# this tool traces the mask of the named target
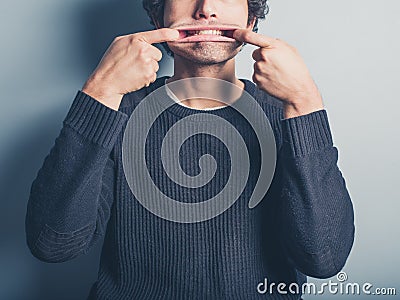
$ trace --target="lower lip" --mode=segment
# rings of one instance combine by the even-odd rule
[[[235,42],[236,40],[232,38],[224,36],[214,35],[209,34],[205,34],[203,35],[195,35],[183,38],[175,41],[176,42],[184,43],[195,42]]]

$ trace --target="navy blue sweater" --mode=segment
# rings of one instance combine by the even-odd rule
[[[275,136],[278,156],[275,174],[270,188],[261,203],[253,209],[249,209],[248,202],[258,174],[260,161],[258,151],[250,151],[251,167],[248,183],[240,198],[224,213],[207,221],[186,224],[168,221],[151,213],[136,200],[127,183],[122,166],[122,139],[127,120],[140,101],[150,92],[164,84],[165,78],[158,78],[151,86],[123,96],[119,111],[112,110],[79,90],[63,124],[62,129],[32,185],[26,216],[27,243],[33,255],[44,262],[64,262],[87,252],[105,234],[97,280],[90,291],[89,299],[300,299],[300,295],[274,293],[261,295],[256,286],[266,278],[269,282],[300,283],[306,282],[306,276],[325,278],[333,276],[343,268],[352,247],[354,236],[354,220],[352,204],[342,175],[337,165],[338,151],[333,145],[326,111],[322,110],[290,119],[283,119],[283,108],[280,101],[260,90],[251,81],[243,80],[246,91],[252,95],[261,106],[270,122]],[[205,153],[213,155],[218,163],[217,174],[223,178],[201,189],[185,189],[166,179],[160,158],[160,145],[167,129],[180,119],[194,113],[205,113],[175,104],[162,114],[150,133],[146,155],[152,177],[161,190],[178,200],[197,199],[201,201],[210,197],[226,178],[229,167],[229,152],[211,135],[198,135],[182,145],[180,161],[183,170],[192,175],[198,173],[198,158]],[[207,112],[224,118],[237,128],[249,149],[257,149],[254,134],[235,110],[229,106]]]

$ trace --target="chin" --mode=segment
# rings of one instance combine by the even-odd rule
[[[192,42],[190,43],[174,44],[168,43],[169,47],[174,54],[174,56],[179,56],[194,63],[199,64],[210,65],[222,63],[227,61],[231,59],[237,55],[240,51],[241,43],[237,42]]]

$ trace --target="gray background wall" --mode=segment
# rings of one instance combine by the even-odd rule
[[[62,264],[47,264],[38,261],[31,256],[25,244],[24,220],[30,185],[60,130],[62,121],[77,91],[94,68],[114,36],[149,29],[147,19],[139,1],[74,0],[62,1],[39,0],[33,1],[17,1],[0,2],[0,29],[1,43],[0,54],[0,193],[2,205],[0,223],[0,299],[84,299],[96,277],[100,244],[90,255]],[[304,58],[323,95],[330,119],[335,144],[339,148],[340,164],[355,206],[357,233],[355,244],[345,269],[351,282],[370,282],[379,287],[395,287],[400,294],[400,281],[397,269],[400,265],[399,218],[400,199],[398,189],[400,158],[399,128],[397,118],[400,106],[398,96],[399,92],[400,44],[398,40],[400,4],[394,0],[378,2],[370,0],[303,1],[272,0],[270,4],[271,10],[267,20],[261,23],[261,33],[280,38],[297,47]],[[251,46],[247,46],[238,59],[238,73],[240,77],[251,78]],[[164,59],[160,75],[171,74],[171,59]],[[337,297],[326,295],[327,299]]]

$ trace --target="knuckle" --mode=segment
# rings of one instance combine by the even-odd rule
[[[145,75],[146,80],[151,80],[154,76],[155,72],[153,70],[149,70]]]
[[[259,72],[260,70],[259,63],[257,62],[256,61],[253,65],[254,70],[255,72]]]
[[[135,34],[131,34],[130,36],[129,34],[129,42],[133,44],[139,44],[139,40]]]
[[[264,79],[262,75],[258,73],[254,72],[256,73],[253,73],[252,79],[254,83],[258,84],[256,85],[261,85]]]
[[[156,48],[157,51],[156,52],[157,61],[160,61],[162,58],[162,52],[158,49]]]
[[[252,57],[255,61],[256,60],[259,58],[260,54],[259,51],[260,53],[259,49],[257,49],[253,51],[252,53]]]
[[[154,64],[154,72],[157,72],[159,69],[159,65],[156,61]]]
[[[263,63],[261,62],[256,62],[254,65],[254,69],[256,73],[262,73],[264,69],[263,67]]]
[[[136,47],[140,47],[141,44],[140,41],[133,36],[129,36],[129,39],[128,40],[130,44],[135,46]]]
[[[150,77],[145,79],[145,86],[147,87],[151,86],[149,85],[154,82],[154,80],[155,82],[157,78],[157,74],[156,73],[152,73],[154,74]]]
[[[261,59],[265,61],[267,60],[268,53],[266,49],[261,49],[260,54]]]
[[[147,53],[147,48],[142,45],[137,45],[138,56],[143,60],[148,63],[149,61]]]
[[[140,34],[138,33],[134,33],[129,35],[132,40],[139,40],[140,38]]]
[[[257,78],[257,74],[254,73],[252,76],[252,81],[257,84],[259,83]]]

